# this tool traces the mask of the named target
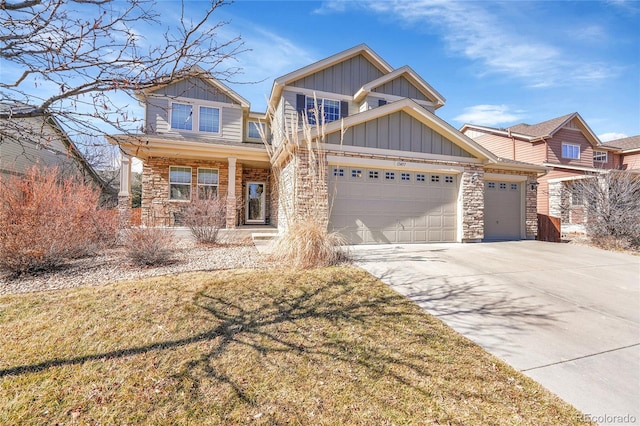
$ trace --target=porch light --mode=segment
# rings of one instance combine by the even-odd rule
[[[478,172],[474,172],[474,173],[471,177],[471,183],[475,183],[474,184],[478,181],[479,177],[479,176]]]
[[[530,186],[531,190],[536,191],[539,184],[540,183],[536,180],[532,182],[531,181]]]

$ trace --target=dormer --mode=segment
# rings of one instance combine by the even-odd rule
[[[247,126],[247,120],[250,114],[250,106],[249,102],[201,68],[196,66],[184,72],[184,77],[169,84],[156,86],[139,93],[139,97],[144,104],[146,109],[145,122],[145,133],[169,136],[173,135],[188,139],[212,139],[219,141],[242,142],[248,133]]]

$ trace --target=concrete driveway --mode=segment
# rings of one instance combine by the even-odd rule
[[[399,293],[405,295],[459,332],[535,380],[601,424],[640,424],[640,257],[581,246],[530,241],[472,244],[384,245],[352,246],[351,250],[359,265],[381,279]]]

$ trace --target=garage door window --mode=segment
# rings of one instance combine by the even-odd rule
[[[356,169],[352,169],[351,172],[351,177],[354,178],[361,178],[362,176],[362,170]]]
[[[421,182],[425,182],[425,174],[421,174],[419,173],[417,174],[416,175],[416,181]]]
[[[495,189],[495,182],[488,182],[488,188],[491,189]]]
[[[518,190],[518,184],[516,183],[511,183],[510,188],[512,190]]]
[[[379,177],[379,172],[377,171],[370,170],[369,173],[369,179],[378,179]]]
[[[454,181],[453,176],[445,176],[445,183],[453,183]]]
[[[385,179],[388,180],[394,180],[395,178],[395,173],[393,172],[385,172]]]
[[[344,175],[344,169],[338,168],[334,168],[333,171],[333,176],[336,177],[343,177]]]
[[[507,186],[506,183],[499,183],[499,189],[504,190],[506,190]]]
[[[440,176],[438,175],[432,175],[431,177],[431,181],[432,183],[436,183],[440,182]]]
[[[412,180],[410,178],[410,173],[401,173],[401,180],[404,181],[408,181]]]

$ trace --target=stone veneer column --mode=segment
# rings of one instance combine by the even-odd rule
[[[466,167],[462,175],[462,242],[480,242],[484,236],[484,170],[480,167],[472,167]]]
[[[236,180],[236,157],[228,157],[228,182],[226,202],[226,227],[230,229],[236,228],[237,220],[236,197],[236,190],[235,186]]]
[[[122,229],[130,226],[131,212],[131,157],[121,153],[121,163],[119,181],[120,179],[120,190],[118,194],[118,201],[119,225]]]

